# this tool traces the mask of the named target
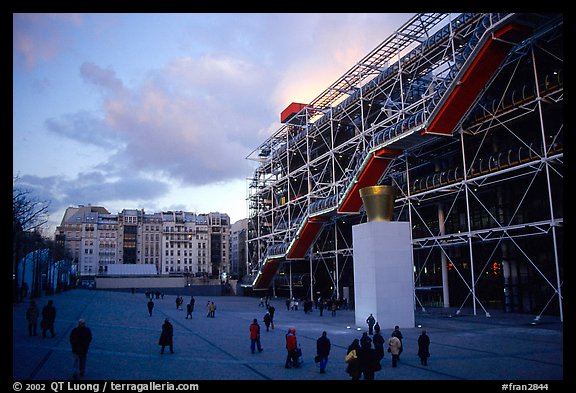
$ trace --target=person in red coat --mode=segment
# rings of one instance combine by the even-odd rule
[[[261,346],[260,337],[260,327],[258,323],[256,318],[254,318],[252,323],[249,328],[250,333],[251,347],[251,351],[254,355],[255,351],[255,350],[257,346],[258,352],[262,352],[263,350]]]
[[[287,368],[295,367],[299,367],[298,362],[298,354],[297,350],[298,348],[297,344],[296,331],[294,328],[290,328],[286,336],[286,342],[287,356],[285,366]]]

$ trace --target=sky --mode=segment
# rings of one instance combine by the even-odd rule
[[[257,166],[246,157],[281,127],[280,114],[291,102],[309,103],[414,15],[399,13],[194,13],[14,13],[13,18],[13,170],[14,186],[29,191],[32,197],[49,203],[49,221],[44,235],[52,236],[67,207],[90,204],[104,207],[114,215],[124,209],[143,209],[147,213],[176,210],[204,213],[215,212],[228,213],[232,223],[248,216],[247,201],[248,181]]]

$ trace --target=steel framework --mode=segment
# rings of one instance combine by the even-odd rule
[[[395,219],[412,223],[416,304],[421,307],[457,305],[459,313],[467,304],[476,316],[478,306],[489,316],[490,307],[501,307],[507,311],[556,314],[563,320],[562,306],[563,178],[563,18],[561,14],[459,14],[424,13],[413,17],[311,102],[305,105],[247,157],[259,163],[248,183],[249,222],[247,243],[249,275],[243,278],[243,285],[254,290],[274,290],[303,288],[303,295],[312,298],[317,294],[341,298],[353,292],[351,227],[365,220],[357,190],[370,184],[394,184],[399,191],[395,204]]]

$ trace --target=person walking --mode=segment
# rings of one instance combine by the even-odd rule
[[[46,339],[46,332],[50,330],[51,337],[55,337],[54,326],[56,315],[56,309],[53,304],[53,300],[49,300],[47,304],[43,307],[42,312],[41,329],[42,327],[42,337]]]
[[[336,300],[333,300],[331,306],[331,313],[332,317],[336,316],[336,312],[338,308],[338,304]]]
[[[298,360],[297,343],[296,330],[291,327],[286,335],[286,344],[287,356],[285,364],[285,368],[299,367]]]
[[[191,307],[190,318],[192,318],[192,314],[194,311],[195,305],[195,301],[196,301],[193,295],[192,295],[190,299],[189,304]]]
[[[366,320],[367,325],[368,323],[368,335],[373,335],[373,329],[376,322],[376,321],[372,313],[371,312],[369,316]]]
[[[354,339],[352,343],[348,346],[347,350],[347,354],[345,360],[347,364],[346,372],[351,376],[351,380],[359,380],[361,375],[360,366],[359,361],[357,355],[360,350],[360,344],[358,339]]]
[[[210,303],[209,312],[211,318],[214,318],[215,316],[216,305],[215,304],[212,300]]]
[[[269,331],[270,326],[271,322],[271,316],[269,312],[270,311],[267,311],[263,318],[263,321],[266,327],[266,331]]]
[[[421,335],[419,336],[418,341],[418,355],[420,359],[421,365],[427,366],[427,361],[428,357],[430,357],[429,347],[430,343],[430,339],[428,335],[426,334],[426,330],[422,329]]]
[[[363,376],[365,380],[374,380],[375,372],[380,370],[381,368],[377,355],[374,349],[372,348],[370,339],[366,340],[360,340],[360,349],[358,352],[358,358],[360,371]]]
[[[37,336],[37,322],[39,315],[39,310],[34,300],[31,300],[29,306],[26,311],[26,319],[28,322],[28,328],[29,336]]]
[[[161,334],[159,340],[159,344],[161,347],[161,354],[163,354],[166,346],[169,346],[170,353],[174,353],[173,348],[173,327],[168,318],[166,318],[162,326]]]
[[[377,320],[374,326],[374,333],[380,333],[381,329],[380,325],[379,324]]]
[[[258,350],[258,352],[262,352],[263,350],[261,346],[260,335],[260,327],[258,323],[256,318],[254,318],[252,323],[249,328],[250,333],[251,347],[251,351],[253,355],[255,352],[256,346]]]
[[[269,304],[268,311],[270,315],[270,326],[272,331],[274,331],[274,322],[275,306],[274,308],[271,304],[270,306]]]
[[[319,361],[320,373],[324,373],[328,362],[328,358],[330,351],[331,347],[331,343],[327,336],[327,332],[323,330],[321,337],[317,339],[316,345],[317,349],[317,354]]]
[[[374,348],[378,357],[379,361],[383,359],[385,354],[384,349],[385,340],[381,334],[380,335],[380,331],[375,330],[374,333],[373,338]]]
[[[185,318],[186,319],[188,319],[190,316],[190,319],[192,319],[193,307],[194,307],[193,304],[192,299],[187,305],[187,314]]]
[[[400,330],[398,325],[396,325],[391,335],[398,338],[400,341],[400,346],[398,355],[397,360],[400,360],[400,356],[403,350],[403,344],[402,339],[403,341],[403,336]]]
[[[149,311],[149,316],[152,317],[152,312],[154,307],[154,303],[152,299],[150,299],[147,303],[148,313]]]
[[[389,352],[391,352],[392,358],[392,367],[397,367],[397,363],[399,358],[400,350],[402,344],[399,338],[393,335],[389,338],[388,342],[389,348]]]
[[[84,376],[86,368],[86,362],[89,346],[92,340],[92,334],[90,328],[87,327],[85,319],[80,319],[77,326],[71,332],[69,338],[74,359],[74,372],[73,377],[75,378]]]

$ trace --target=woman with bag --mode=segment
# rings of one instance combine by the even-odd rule
[[[290,328],[286,336],[286,344],[287,356],[285,364],[285,368],[299,367],[298,359],[299,357],[297,339],[295,334],[296,332],[294,328]]]
[[[352,380],[359,380],[361,375],[360,366],[357,355],[360,349],[359,339],[354,339],[350,346],[349,346],[347,350],[347,354],[345,358],[345,361],[347,364],[346,372],[350,375]]]

